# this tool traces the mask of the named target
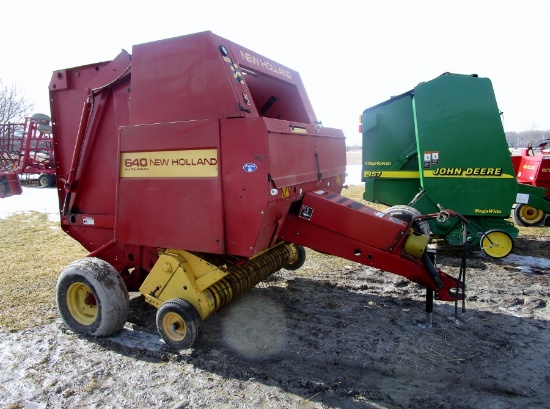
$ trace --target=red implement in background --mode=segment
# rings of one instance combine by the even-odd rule
[[[420,284],[441,299],[451,301],[463,298],[463,283],[441,272],[426,255],[427,236],[413,232],[416,220],[399,220],[340,196],[345,181],[346,157],[345,139],[341,130],[323,127],[315,115],[298,73],[261,55],[209,32],[195,34],[134,46],[132,56],[124,51],[111,61],[55,71],[49,87],[51,103],[56,167],[62,228],[95,256],[108,262],[119,272],[129,290],[139,289],[159,311],[159,332],[173,346],[181,328],[194,328],[193,318],[198,314],[203,319],[238,294],[280,268],[297,265],[302,253],[295,248],[304,246],[398,274]],[[77,331],[103,336],[112,331],[94,330],[89,318],[72,327],[72,310],[94,310],[91,301],[79,306],[78,289],[73,296],[64,274],[58,285],[58,303],[67,324]],[[174,312],[184,311],[182,321],[170,322]],[[95,303],[105,302],[90,284]],[[185,272],[166,280],[175,270]],[[182,307],[184,302],[194,305],[190,310]],[[203,277],[194,270],[205,269]]]
[[[546,189],[546,195],[544,198],[546,205],[550,199],[550,153],[545,149],[547,145],[548,141],[543,141],[535,150],[532,146],[522,149],[516,149],[511,156],[517,179],[520,184],[542,188]],[[532,226],[539,226],[543,224],[550,225],[550,219],[548,216],[548,208],[542,208],[521,202],[514,205],[512,212],[512,216],[517,225],[529,227]]]
[[[26,118],[25,123],[15,124],[0,124],[0,170],[13,170],[22,178],[23,182],[37,181],[39,186],[46,187],[51,187],[55,185],[55,175],[52,134],[49,116],[42,114],[35,114],[31,117]]]
[[[4,198],[15,195],[20,195],[22,192],[22,188],[19,179],[18,175],[13,171],[0,171],[0,198]]]

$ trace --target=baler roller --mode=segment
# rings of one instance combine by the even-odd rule
[[[241,266],[234,266],[229,270],[229,274],[221,280],[208,287],[206,291],[210,292],[215,300],[215,307],[213,312],[227,305],[236,297],[249,290],[261,281],[292,262],[293,252],[290,245],[282,245],[263,253]]]

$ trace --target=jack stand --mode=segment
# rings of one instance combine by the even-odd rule
[[[432,326],[432,318],[433,308],[434,292],[431,290],[427,288],[426,291],[426,326],[429,328],[433,327]]]

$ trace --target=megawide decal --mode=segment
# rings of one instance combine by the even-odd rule
[[[218,166],[217,149],[203,149],[197,150],[160,151],[154,152],[121,152],[120,178],[157,178],[188,177],[197,177],[201,178],[218,176]]]

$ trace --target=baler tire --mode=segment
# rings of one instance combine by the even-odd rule
[[[411,221],[413,217],[416,217],[422,215],[418,210],[410,206],[404,205],[396,205],[387,209],[382,213],[386,214],[390,214],[394,217],[407,223]],[[428,222],[424,221],[418,224],[418,226],[424,235],[430,236],[430,228]]]
[[[129,295],[125,283],[116,269],[104,260],[90,257],[78,260],[68,265],[61,273],[58,279],[56,289],[56,301],[62,319],[68,328],[79,334],[103,337],[113,335],[122,329],[127,320],[129,312]]]
[[[297,251],[298,255],[298,257],[296,261],[288,264],[284,267],[286,270],[293,271],[297,270],[302,267],[306,260],[306,252],[303,246],[297,245],[296,244],[294,245]]]
[[[165,301],[158,310],[156,316],[156,321],[157,329],[164,341],[176,351],[190,348],[200,336],[202,323],[198,312],[192,304],[187,301],[182,299],[175,298]]]
[[[543,225],[546,215],[544,211],[528,205],[524,204],[516,204],[512,208],[512,217],[514,221],[518,226],[525,227],[534,227]]]
[[[480,246],[483,253],[492,258],[498,259],[503,258],[509,255],[513,250],[513,240],[511,236],[504,231],[495,229],[485,232],[480,241]]]

